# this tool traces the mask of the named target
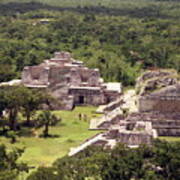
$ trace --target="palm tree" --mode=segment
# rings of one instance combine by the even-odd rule
[[[49,111],[47,110],[44,111],[40,114],[39,115],[37,119],[37,127],[39,128],[44,126],[43,135],[43,137],[48,137],[49,135],[49,126],[53,126],[57,124],[57,123],[61,121],[61,119],[56,116]]]

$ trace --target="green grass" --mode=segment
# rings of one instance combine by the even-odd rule
[[[173,142],[180,141],[180,137],[159,137],[159,139],[168,141],[169,142]]]
[[[72,111],[54,111],[54,113],[62,118],[62,122],[54,127],[50,127],[50,134],[58,137],[50,138],[25,137],[17,137],[18,142],[14,144],[10,144],[10,140],[4,137],[0,137],[0,143],[6,145],[10,149],[17,147],[21,148],[25,147],[25,151],[20,160],[26,163],[30,166],[36,167],[41,166],[49,166],[58,158],[62,157],[68,153],[71,147],[75,147],[82,143],[86,139],[98,133],[98,131],[88,131],[89,123],[82,120],[80,122],[78,115],[80,113],[86,114],[88,121],[94,116],[100,116],[97,114],[92,113],[97,109],[94,107],[77,107]],[[180,141],[180,137],[159,137],[161,139],[169,141]],[[25,179],[28,174],[26,174],[21,177],[21,179]],[[41,128],[37,133],[41,134],[42,130]]]
[[[47,166],[51,165],[52,162],[61,157],[67,154],[70,148],[73,147],[77,146],[83,142],[86,139],[96,134],[98,132],[96,131],[88,131],[89,122],[80,121],[79,122],[78,114],[81,113],[86,114],[88,118],[88,121],[92,118],[93,114],[93,112],[97,109],[94,107],[78,107],[73,111],[54,111],[54,113],[62,118],[62,123],[54,127],[50,127],[50,129],[49,133],[52,135],[59,136],[57,137],[46,138],[28,137],[19,137],[17,138],[18,142],[14,144],[15,145],[10,144],[10,140],[4,137],[0,137],[0,143],[2,143],[9,147],[9,149],[16,147],[20,147],[21,148],[25,147],[25,151],[20,160],[21,160],[26,163],[30,166]],[[42,130],[41,128],[37,133],[41,134]]]

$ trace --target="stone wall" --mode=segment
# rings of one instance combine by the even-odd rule
[[[100,85],[99,80],[100,79],[100,75],[99,71],[95,69],[96,70],[91,71],[89,75],[88,82],[89,85],[92,86],[99,86]]]
[[[112,139],[116,139],[116,141],[122,143],[126,144],[130,146],[136,146],[142,144],[151,144],[153,136],[145,132],[140,132],[128,131],[124,131],[120,132],[119,130],[110,130],[107,135],[108,138]]]
[[[75,68],[71,69],[70,75],[69,80],[70,78],[70,83],[72,86],[76,86],[80,85],[82,81],[80,73],[76,70],[78,69],[73,69]]]
[[[156,129],[159,136],[180,136],[180,127],[173,128],[169,127],[170,128],[158,128]]]
[[[60,83],[62,84],[66,84],[67,82],[67,78],[65,77],[69,74],[70,70],[70,69],[66,67],[62,68],[56,67],[50,67],[49,76],[49,83],[52,87],[53,86]]]
[[[142,113],[142,112],[130,114],[126,119],[126,121],[131,122],[136,122],[140,121],[151,122],[152,124],[152,128],[157,130],[158,135],[161,136],[180,136],[180,113],[160,113],[156,111],[157,112]]]
[[[168,119],[170,120],[165,120],[161,121],[163,120],[152,121],[153,128],[156,129],[159,136],[180,136],[180,119],[178,120]]]
[[[176,112],[180,112],[180,99],[177,97],[175,100],[173,97],[173,99],[165,97],[164,99],[162,98],[151,98],[141,97],[139,100],[138,104],[139,112],[149,112],[153,111],[166,112],[164,113],[168,112],[172,112],[170,113]]]
[[[151,135],[140,133],[132,133],[132,132],[128,134],[126,133],[120,133],[119,136],[118,141],[122,143],[128,144],[130,146],[135,146],[143,144],[151,144],[152,140],[153,137]]]
[[[105,90],[104,93],[106,98],[106,102],[109,103],[115,101],[120,97],[120,93],[116,91],[112,91],[108,90],[109,91]]]
[[[85,89],[71,88],[70,87],[69,94],[72,95],[74,97],[74,101],[75,105],[81,105],[79,104],[86,105],[93,105],[97,106],[97,105],[106,103],[105,100],[105,98],[103,92],[99,89],[100,90],[87,89],[89,88]]]
[[[38,66],[33,66],[31,67],[25,67],[22,74],[22,82],[23,84],[38,85],[47,85],[49,80],[48,77],[49,79],[48,73],[49,75],[49,69],[48,67]]]

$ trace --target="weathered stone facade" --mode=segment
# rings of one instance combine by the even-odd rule
[[[160,70],[147,71],[140,76],[137,80],[136,85],[136,91],[140,96],[144,96],[151,93],[152,92],[156,90],[158,90],[164,87],[166,87],[177,84],[178,80],[178,75],[176,71],[174,70],[164,70],[160,69]]]
[[[90,69],[84,66],[82,62],[73,59],[70,53],[66,52],[56,52],[54,58],[49,60],[45,60],[42,64],[35,66],[28,66],[24,68],[22,75],[22,83],[26,86],[32,88],[44,88],[48,90],[54,98],[55,97],[60,103],[58,104],[54,104],[54,109],[72,109],[76,105],[96,105],[105,104],[119,97],[121,93],[121,87],[119,82],[119,90],[108,90],[108,89],[105,83],[103,83],[98,69]]]
[[[137,87],[141,87],[139,92],[138,105],[138,114],[132,114],[129,116],[129,120],[136,119],[136,121],[141,120],[148,121],[152,122],[152,126],[157,130],[159,136],[180,136],[180,82],[178,82],[178,76],[176,71],[172,70],[161,70],[157,71],[153,71],[144,73],[138,80]],[[144,78],[144,76],[148,76],[150,78]]]
[[[139,78],[138,79],[136,87],[139,97],[138,102],[138,106],[139,112],[149,112],[156,111],[164,113],[170,112],[168,113],[179,112],[180,112],[180,107],[179,109],[180,101],[180,85],[178,82],[178,76],[176,71],[172,70],[160,70],[156,71],[150,71],[146,72]]]
[[[113,148],[117,142],[123,143],[131,147],[136,147],[142,144],[146,144],[150,145],[153,138],[160,136],[180,136],[180,82],[178,82],[178,75],[176,71],[172,70],[160,70],[156,71],[150,71],[146,72],[138,79],[136,87],[136,99],[131,95],[129,99],[125,92],[120,99],[102,108],[99,108],[98,111],[105,114],[101,117],[92,119],[90,125],[90,129],[108,130],[106,132],[99,134],[91,139],[87,141],[80,146],[74,149],[72,149],[69,155],[73,155],[81,151],[88,146],[93,145],[101,145],[101,146]],[[136,108],[132,108],[131,105],[136,106]]]
[[[167,113],[151,112],[141,113],[137,112],[139,113],[133,113],[129,115],[126,119],[127,122],[139,122],[137,121],[151,122],[152,124],[152,128],[155,129],[156,129],[158,135],[161,136],[180,136],[180,113]]]
[[[158,70],[156,71],[150,71],[146,72],[140,77],[138,79],[136,87],[137,93],[136,98],[136,102],[137,110],[130,112],[130,107],[133,105],[129,102],[131,101],[123,96],[122,97],[123,101],[127,104],[127,109],[124,109],[124,104],[119,105],[119,111],[118,107],[110,112],[106,115],[102,116],[101,120],[98,121],[92,120],[93,127],[91,124],[90,128],[95,129],[103,129],[107,130],[111,127],[116,126],[114,125],[121,127],[124,122],[130,123],[131,125],[140,121],[147,122],[152,122],[152,128],[156,130],[159,136],[180,136],[180,82],[178,82],[178,75],[176,71],[172,70]],[[109,115],[114,114],[113,117]],[[103,118],[107,116],[109,118]]]
[[[170,97],[162,97],[161,99],[159,98],[160,99],[154,98],[153,100],[153,97],[147,97],[145,98],[140,98],[139,103],[139,108],[140,112],[146,112],[157,111],[163,113],[165,113],[170,112],[168,113],[180,112],[180,100],[179,98],[172,100],[174,99]],[[172,102],[173,101],[173,104]]]

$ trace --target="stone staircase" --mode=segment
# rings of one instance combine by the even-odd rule
[[[90,122],[90,126],[89,129],[92,130],[97,130],[97,129],[101,130],[105,130],[109,128],[112,121],[119,117],[120,116],[124,115],[123,114],[122,110],[119,107],[117,108],[112,111],[105,114],[101,117],[92,119]]]
[[[109,103],[110,104],[104,105],[99,106],[99,108],[95,111],[98,113],[103,113],[111,111],[114,109],[118,108],[116,107],[120,107],[120,106],[123,102],[123,96],[118,99],[114,101]]]
[[[92,130],[105,130],[109,129],[113,122],[114,121],[121,118],[123,115],[123,111],[126,110],[129,112],[137,112],[136,100],[137,96],[136,95],[135,90],[128,90],[122,97],[117,100],[112,102],[105,106],[100,106],[97,111],[97,112],[105,114],[102,116],[97,118],[93,118],[90,122],[90,126],[89,129]]]
[[[86,141],[76,148],[71,148],[69,154],[67,155],[72,156],[78,153],[79,152],[80,152],[89,146],[95,143],[100,140],[101,140],[105,139],[103,138],[103,134],[101,133],[99,134],[98,134],[92,138]]]

